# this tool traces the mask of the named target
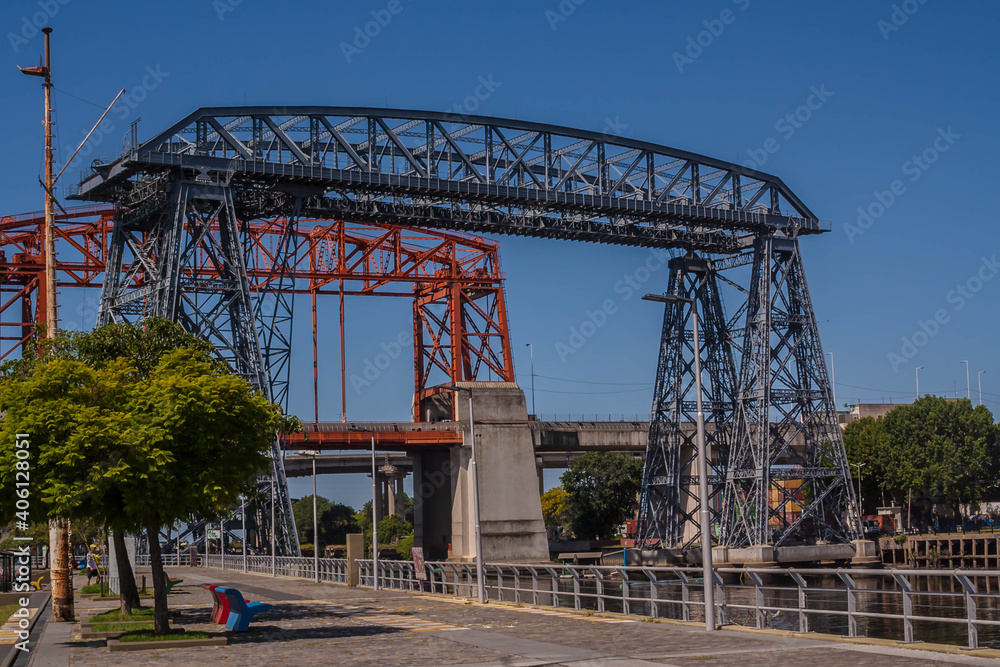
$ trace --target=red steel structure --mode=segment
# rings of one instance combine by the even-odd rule
[[[314,388],[318,378],[317,296],[335,296],[339,299],[342,413],[346,421],[346,353],[344,339],[344,297],[357,295],[413,298],[414,393],[414,421],[420,421],[420,401],[432,392],[434,385],[451,382],[489,379],[513,381],[514,377],[498,243],[453,232],[417,230],[397,225],[300,219],[296,227],[294,264],[284,268],[292,279],[290,292],[310,296],[312,311]],[[44,213],[0,217],[0,361],[16,353],[31,337],[35,323],[44,323],[44,259],[42,248]],[[70,208],[56,216],[57,279],[60,288],[101,288],[113,224],[114,208],[101,205]],[[274,261],[288,219],[280,217],[246,222],[243,240],[251,292],[265,295],[271,282],[277,280]],[[203,283],[215,277],[215,268],[207,261],[198,264],[196,279]],[[144,277],[140,271],[130,278],[141,287]]]

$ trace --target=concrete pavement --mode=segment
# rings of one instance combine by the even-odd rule
[[[199,584],[208,582],[230,585],[243,591],[248,598],[271,602],[275,608],[260,615],[248,633],[231,635],[230,646],[159,650],[137,653],[108,653],[103,641],[82,641],[70,636],[65,626],[48,626],[36,651],[36,664],[44,667],[189,664],[221,662],[227,665],[463,665],[528,667],[546,665],[589,666],[716,665],[783,667],[811,662],[820,665],[850,665],[878,663],[882,667],[929,665],[997,665],[996,660],[965,652],[946,653],[860,644],[725,629],[711,635],[693,626],[556,610],[493,604],[481,605],[461,599],[395,591],[379,591],[311,581],[200,568],[169,568],[170,575],[184,580],[170,597],[171,609],[180,614],[171,622],[175,627],[220,632],[210,621],[211,597]],[[80,614],[111,607],[114,603],[79,601]]]

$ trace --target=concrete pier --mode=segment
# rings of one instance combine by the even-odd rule
[[[458,385],[471,391],[479,467],[480,506],[484,559],[500,561],[549,561],[548,546],[541,510],[537,470],[524,393],[514,382],[469,382]],[[414,455],[415,525],[414,544],[424,547],[428,558],[446,558],[458,561],[472,561],[475,557],[475,539],[473,515],[474,500],[471,475],[472,433],[470,426],[468,392],[459,392],[453,409],[453,392],[447,391],[433,396],[424,403],[429,420],[455,418],[463,424],[463,445],[439,451],[425,451]]]

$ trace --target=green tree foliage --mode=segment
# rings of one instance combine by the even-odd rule
[[[604,539],[612,537],[619,526],[627,519],[633,516],[641,486],[642,463],[636,459],[612,452],[588,452],[572,463],[561,477],[562,485],[568,495],[568,505],[571,526],[576,537],[582,539]]]
[[[568,528],[570,523],[570,516],[568,504],[569,500],[569,495],[563,487],[559,486],[551,489],[541,495],[541,505],[544,522],[547,527],[551,527]]]
[[[320,536],[319,547],[321,549],[330,544],[346,544],[346,534],[360,531],[355,516],[354,509],[346,505],[333,503],[321,496],[317,496],[317,510]],[[313,536],[313,510],[312,495],[296,500],[293,504],[293,512],[301,543],[315,543]]]
[[[387,544],[392,544],[396,542],[401,538],[412,533],[413,529],[412,524],[398,515],[390,515],[380,519],[378,526],[380,543]]]
[[[88,517],[118,532],[144,530],[156,536],[160,528],[192,517],[217,520],[235,507],[241,494],[253,492],[257,475],[269,465],[267,454],[274,431],[290,426],[280,413],[242,379],[230,374],[209,352],[206,344],[165,320],[149,320],[141,326],[116,325],[60,339],[40,355],[4,367],[0,382],[0,409],[6,413],[0,428],[0,522],[14,518],[15,433],[31,434],[31,475],[34,517]],[[158,540],[150,540],[156,632],[168,632],[166,593]]]
[[[413,532],[413,526],[411,522],[398,515],[391,515],[381,518],[378,524],[378,539],[380,547],[395,543]],[[370,555],[372,540],[372,504],[369,500],[354,516],[358,528],[363,532],[366,552]]]
[[[396,544],[396,552],[400,559],[407,560],[412,560],[412,552],[414,539],[414,535],[412,533],[400,539]]]
[[[848,458],[851,464],[851,472],[855,487],[857,489],[858,463],[862,464],[860,475],[862,483],[862,498],[865,502],[864,514],[872,514],[870,509],[879,503],[884,488],[882,484],[886,476],[886,466],[901,465],[899,461],[894,462],[887,449],[888,438],[881,421],[871,417],[865,417],[849,424],[844,430],[844,440]]]
[[[849,460],[853,463],[864,462],[865,494],[887,492],[896,504],[906,504],[911,489],[914,500],[914,514],[923,514],[927,519],[934,504],[951,504],[957,512],[959,504],[978,502],[990,488],[995,487],[997,474],[1000,469],[1000,430],[986,406],[973,406],[969,400],[949,401],[941,397],[924,396],[911,405],[898,406],[881,419],[861,419],[849,425],[844,434]]]

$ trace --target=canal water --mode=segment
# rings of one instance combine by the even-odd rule
[[[956,581],[947,577],[921,577],[910,584],[914,587],[912,617],[931,616],[955,621],[914,621],[914,638],[918,641],[967,646],[966,597]],[[806,606],[809,631],[848,636],[849,624],[847,613],[848,597],[842,581],[836,577],[805,577],[807,585]],[[628,613],[644,616],[656,616],[661,618],[684,619],[683,588],[679,580],[633,581],[627,583]],[[578,598],[580,609],[598,610],[596,579],[580,577],[575,595],[574,580],[566,575],[557,581],[557,605],[553,605],[550,576],[539,575],[537,581],[537,595],[532,596],[530,576],[520,578],[520,602],[574,609]],[[799,592],[794,582],[786,576],[772,575],[762,588],[763,606],[771,609],[764,612],[763,627],[799,631]],[[857,587],[856,610],[859,614],[903,615],[903,598],[895,581],[888,575],[854,576]],[[753,608],[757,594],[750,581],[726,584],[724,599],[716,602],[722,606],[726,622],[753,627],[757,626],[757,616]],[[902,618],[856,616],[858,636],[904,641],[904,631]],[[998,577],[991,578],[988,591],[985,576],[974,579],[980,595],[976,597],[977,618],[981,621],[1000,621],[1000,598]],[[608,577],[603,582],[604,611],[622,613],[626,611],[622,580]],[[691,580],[688,590],[688,620],[704,621],[701,580]],[[978,638],[980,647],[1000,648],[1000,625],[978,625]],[[513,577],[507,575],[502,582],[502,600],[515,601]],[[487,582],[492,597],[496,597],[497,578],[491,575]]]

